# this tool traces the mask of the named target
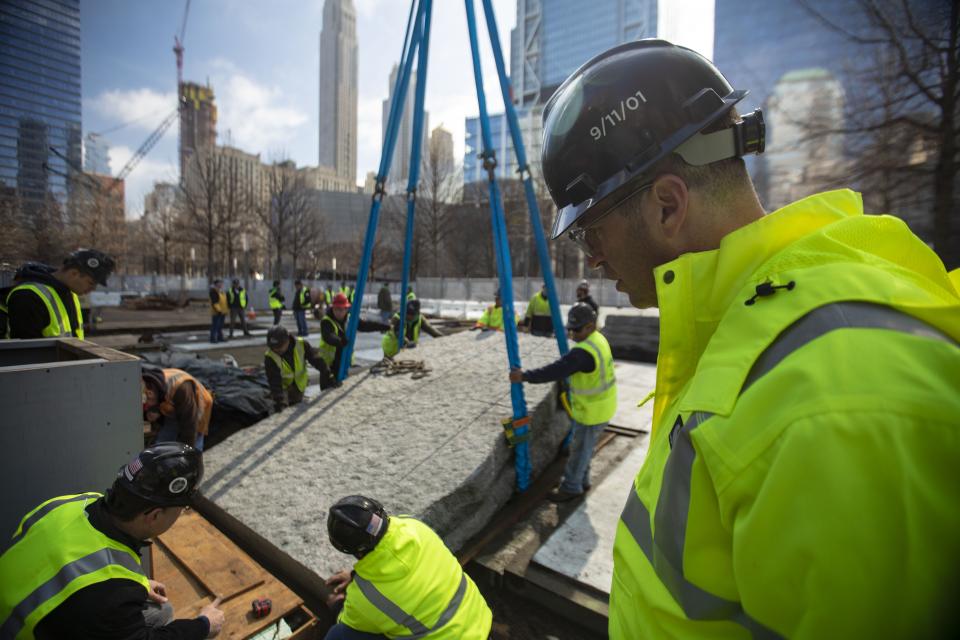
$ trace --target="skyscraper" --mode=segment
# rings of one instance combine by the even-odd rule
[[[388,179],[388,185],[391,191],[405,191],[409,176],[410,156],[412,148],[413,124],[413,116],[417,77],[416,71],[412,71],[406,94],[390,168]],[[385,138],[393,96],[399,71],[398,65],[394,64],[391,70],[389,78],[388,97],[382,102],[382,140]],[[421,142],[421,159],[427,150],[429,123],[429,112],[425,111]]]
[[[451,133],[446,129],[441,124],[432,130],[430,137],[430,153],[436,160],[437,169],[444,175],[451,175],[455,169],[453,154],[453,138]]]
[[[514,92],[514,101],[519,106],[544,103],[563,80],[590,58],[618,44],[656,35],[658,2],[653,0],[536,0],[517,0],[517,26],[511,32],[511,76]]]
[[[181,183],[185,180],[190,158],[198,151],[211,151],[215,148],[217,133],[216,127],[217,119],[217,110],[213,88],[184,81],[180,88],[180,147],[179,151]]]
[[[334,169],[338,177],[355,186],[357,166],[357,95],[358,79],[357,58],[356,15],[352,0],[325,0],[322,31],[320,37],[319,112],[319,164]]]
[[[81,38],[79,0],[64,0],[54,3],[31,0],[3,0],[0,4],[0,148],[0,197],[11,200],[26,224],[45,224],[37,218],[41,212],[56,214],[51,208],[65,211],[73,185],[72,177],[81,166]]]
[[[86,172],[104,175],[111,175],[109,163],[109,146],[106,140],[98,134],[91,132],[86,135],[84,139],[84,169]]]

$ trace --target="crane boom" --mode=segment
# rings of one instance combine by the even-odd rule
[[[179,107],[168,114],[161,123],[142,144],[136,152],[118,173],[110,187],[111,190],[128,176],[143,158],[157,143],[179,114]]]

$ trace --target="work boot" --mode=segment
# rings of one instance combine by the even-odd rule
[[[583,495],[582,493],[574,493],[563,490],[559,488],[554,488],[548,495],[549,500],[556,503],[563,503],[574,499]]]

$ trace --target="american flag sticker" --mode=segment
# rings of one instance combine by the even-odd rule
[[[132,481],[134,477],[142,468],[142,463],[139,456],[131,460],[127,465],[124,470],[124,475],[128,481]]]
[[[376,514],[371,514],[371,519],[366,529],[367,533],[373,536],[377,536],[379,533],[383,522],[381,518]]]

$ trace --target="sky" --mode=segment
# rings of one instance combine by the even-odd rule
[[[218,109],[218,141],[260,155],[262,160],[292,159],[300,166],[316,166],[318,159],[319,38],[322,25],[323,0],[192,0],[184,40],[184,80],[212,84]],[[85,0],[81,3],[83,131],[103,133],[110,147],[111,170],[116,174],[156,127],[176,106],[176,65],[172,47],[183,18],[185,0]],[[368,171],[375,171],[380,160],[382,103],[388,93],[388,76],[391,66],[399,61],[409,4],[406,0],[354,0],[357,16],[358,62],[358,182],[362,183]],[[464,118],[478,115],[463,3],[457,0],[438,0],[434,4],[426,103],[431,129],[441,124],[454,135],[454,157],[463,157]],[[177,122],[137,166],[126,180],[127,216],[134,219],[142,214],[143,198],[155,181],[177,180]],[[677,21],[680,5],[714,5],[710,0],[672,0],[670,11],[661,11],[661,33],[701,51],[712,48],[712,19],[684,29]],[[485,92],[490,113],[502,112],[503,105],[479,1],[477,5]],[[510,32],[516,21],[516,0],[492,0],[508,71]]]

